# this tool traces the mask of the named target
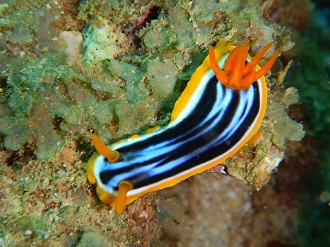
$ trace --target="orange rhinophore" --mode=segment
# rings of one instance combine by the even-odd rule
[[[99,137],[94,134],[91,134],[91,137],[94,145],[97,151],[101,154],[107,158],[110,163],[113,163],[119,160],[120,156],[119,152],[109,149],[100,139]]]

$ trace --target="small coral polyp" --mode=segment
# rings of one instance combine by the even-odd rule
[[[127,204],[135,200],[146,193],[172,186],[189,177],[202,172],[219,164],[229,158],[239,150],[250,140],[257,135],[265,113],[267,102],[267,87],[264,75],[272,66],[278,54],[277,49],[267,63],[261,69],[257,64],[273,43],[267,44],[252,60],[248,56],[249,46],[247,42],[242,46],[236,46],[219,41],[214,50],[211,46],[209,55],[205,59],[192,76],[181,96],[177,101],[173,110],[170,123],[165,128],[154,128],[143,135],[135,135],[127,140],[121,141],[108,148],[95,134],[91,136],[96,149],[101,155],[91,157],[88,166],[88,178],[91,183],[97,183],[97,193],[102,201],[115,207],[115,211],[119,214],[123,213]]]

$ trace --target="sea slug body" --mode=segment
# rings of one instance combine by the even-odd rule
[[[88,163],[88,180],[93,184],[97,183],[97,192],[102,202],[115,206],[115,211],[120,215],[125,209],[127,204],[135,200],[146,193],[172,186],[189,177],[202,172],[219,164],[237,152],[258,132],[265,113],[267,102],[267,87],[264,75],[269,71],[278,55],[277,49],[263,68],[258,67],[258,63],[272,43],[265,46],[255,57],[251,58],[248,55],[249,46],[247,42],[241,46],[236,46],[219,41],[215,47],[210,48],[209,54],[193,74],[184,91],[176,103],[171,115],[171,122],[165,127],[150,131],[145,134],[114,144],[108,147],[93,133],[92,138],[95,148],[101,154],[92,156]]]

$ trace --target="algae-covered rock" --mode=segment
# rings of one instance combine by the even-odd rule
[[[110,239],[103,234],[97,231],[86,231],[88,232],[84,232],[79,242],[76,246],[79,247],[91,247],[89,246],[98,247],[109,247],[116,246],[116,245],[113,240]]]
[[[64,40],[66,44],[65,54],[67,55],[67,60],[69,64],[74,64],[77,60],[79,55],[80,55],[82,48],[82,46],[83,38],[81,33],[77,31],[64,31],[59,34],[59,38]]]
[[[152,28],[149,29],[143,36],[144,40],[144,44],[147,48],[161,50],[170,45],[171,45],[169,32],[171,32],[171,29],[166,25],[163,23],[168,21],[166,20],[161,20],[159,21],[158,21],[153,22]]]
[[[286,140],[295,141],[300,141],[304,137],[305,133],[303,130],[303,126],[295,121],[291,119],[286,115],[288,106],[289,106],[298,102],[298,91],[294,88],[288,88],[282,93],[271,99],[272,101],[269,105],[267,112],[267,116],[271,119],[278,119],[273,125],[273,136],[272,140],[274,144],[280,148],[284,148]]]
[[[28,44],[32,42],[33,42],[34,37],[32,33],[32,30],[27,26],[23,24],[22,24],[15,26],[8,40],[10,40],[8,41],[14,44],[20,44],[20,45],[24,44]]]
[[[294,121],[287,116],[287,108],[298,101],[298,96],[297,91],[293,88],[289,88],[282,92],[278,92],[273,95],[271,94],[269,97],[267,110],[264,121],[261,128],[263,132],[261,137],[256,146],[247,147],[225,162],[225,164],[228,168],[228,173],[246,183],[251,185],[253,189],[257,189],[258,190],[268,182],[272,174],[276,171],[279,164],[283,159],[286,140],[295,141],[299,141],[304,137],[305,133],[302,125]]]
[[[85,49],[84,58],[87,64],[102,61],[108,59],[113,59],[114,57],[122,52],[121,45],[126,42],[126,37],[116,25],[101,17],[98,17],[93,24],[89,26],[88,30],[84,34],[84,43],[83,45]]]
[[[168,59],[164,61],[160,61],[159,58],[155,58],[157,59],[151,60],[149,61],[148,66],[148,74],[150,75],[149,79],[149,83],[152,90],[159,98],[167,98],[173,91],[175,84],[177,80],[178,70],[174,63],[170,60]]]

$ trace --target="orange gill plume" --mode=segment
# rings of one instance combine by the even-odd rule
[[[247,40],[242,46],[238,46],[233,49],[230,53],[224,64],[223,70],[220,68],[216,59],[214,49],[213,47],[210,47],[209,52],[209,56],[211,67],[215,74],[217,78],[221,83],[230,88],[237,90],[247,90],[251,84],[264,75],[270,70],[275,61],[278,56],[278,50],[276,50],[271,57],[262,68],[256,70],[257,65],[268,49],[272,46],[273,42],[271,42],[264,47],[261,51],[252,58],[250,62],[247,63],[248,53],[250,46]]]

